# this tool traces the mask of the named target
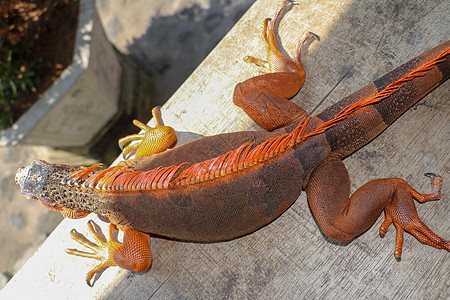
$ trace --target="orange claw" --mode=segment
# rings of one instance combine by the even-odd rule
[[[290,5],[298,5],[298,2],[286,0],[281,2],[277,10],[272,18],[267,18],[263,21],[262,32],[262,38],[266,48],[267,60],[262,59],[251,56],[245,56],[244,61],[255,64],[268,69],[268,73],[281,72],[302,72],[303,68],[300,59],[300,52],[303,45],[311,38],[315,38],[320,41],[320,37],[311,32],[306,33],[297,44],[296,51],[294,58],[295,62],[294,62],[280,52],[276,43],[275,33],[274,31],[276,26],[283,11]]]
[[[177,136],[175,130],[169,126],[163,126],[159,108],[158,106],[152,109],[152,114],[156,121],[156,126],[152,128],[137,120],[133,120],[133,124],[143,130],[145,131],[142,133],[130,135],[120,139],[118,143],[123,152],[122,153],[124,157],[128,156],[132,151],[136,150],[136,157],[141,157],[165,151],[176,143]],[[137,142],[127,146],[124,148],[125,145],[134,141],[138,141]]]
[[[430,194],[423,194],[419,193],[410,186],[406,184],[408,194],[402,193],[398,193],[395,200],[385,207],[385,219],[380,227],[379,232],[380,236],[384,237],[389,227],[393,222],[396,229],[396,244],[394,254],[397,261],[401,260],[402,249],[404,240],[403,234],[405,230],[410,233],[418,239],[421,243],[429,245],[439,249],[444,249],[450,252],[450,241],[447,241],[436,234],[423,223],[419,218],[412,199],[413,198],[422,203],[431,200],[438,200],[440,196],[440,192],[442,184],[443,178],[438,175],[428,173],[424,175],[431,177],[434,192]]]

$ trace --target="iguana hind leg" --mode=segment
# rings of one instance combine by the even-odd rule
[[[92,286],[91,281],[95,274],[108,267],[117,265],[122,268],[133,271],[140,272],[147,270],[151,264],[150,235],[126,227],[120,228],[124,231],[123,244],[116,242],[113,237],[113,233],[114,225],[109,224],[109,237],[105,240],[100,237],[99,233],[94,227],[95,223],[92,221],[88,221],[88,229],[92,234],[97,244],[95,244],[83,238],[73,230],[70,237],[79,243],[92,251],[92,252],[81,251],[76,249],[66,249],[66,252],[71,255],[79,256],[94,259],[101,262],[87,273],[86,280],[87,284]]]
[[[283,1],[278,8],[273,17],[269,19],[265,19],[263,24],[262,35],[266,48],[267,59],[265,60],[250,56],[246,56],[243,60],[268,68],[267,72],[262,75],[251,78],[236,85],[233,97],[233,102],[238,106],[244,109],[249,116],[258,124],[265,129],[271,131],[277,128],[285,126],[307,115],[306,111],[298,105],[287,100],[296,95],[303,85],[306,74],[300,60],[300,52],[302,47],[308,39],[318,36],[308,32],[299,42],[293,60],[281,53],[276,43],[275,34],[274,30],[280,19],[281,14],[289,5],[297,3],[290,1]]]
[[[414,198],[422,202],[439,199],[442,178],[438,176],[433,177],[433,184],[435,191],[431,194],[421,194],[416,191],[402,179],[396,178],[376,179],[365,184],[357,190],[349,198],[350,184],[348,173],[342,161],[337,158],[330,157],[318,166],[312,173],[306,187],[309,204],[313,213],[325,235],[335,240],[342,241],[349,241],[363,233],[372,226],[384,209],[386,218],[379,231],[383,236],[390,224],[394,223],[397,230],[395,251],[394,255],[398,261],[401,257],[404,231],[411,233],[421,242],[439,249],[450,251],[450,242],[437,235],[426,226],[419,218],[414,203]]]

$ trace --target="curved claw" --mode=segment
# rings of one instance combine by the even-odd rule
[[[245,56],[244,59],[245,62],[254,64],[260,67],[267,68],[269,68],[268,65],[267,61],[266,61],[262,59],[251,56]]]
[[[384,237],[387,231],[389,226],[393,223],[396,228],[396,242],[394,254],[397,261],[401,260],[404,238],[403,234],[405,230],[411,234],[422,243],[429,245],[438,249],[444,249],[450,252],[450,242],[441,237],[435,233],[422,222],[419,217],[416,210],[413,199],[415,199],[420,202],[424,202],[430,200],[435,200],[439,199],[443,177],[433,174],[432,181],[434,193],[430,194],[420,194],[405,182],[397,189],[395,199],[385,207],[385,219],[380,227],[379,232],[381,237]]]
[[[296,51],[294,56],[294,60],[298,63],[296,64],[301,64],[301,50],[308,40],[313,39],[317,39],[315,40],[320,41],[320,37],[316,34],[310,31],[306,33],[305,33],[298,43],[297,42]]]
[[[300,59],[300,50],[307,40],[314,38],[321,40],[318,36],[311,32],[305,34],[301,40],[297,44],[295,56],[293,61],[288,57],[281,53],[277,45],[274,31],[284,10],[291,5],[298,5],[297,1],[285,0],[280,3],[273,17],[264,19],[263,22],[261,35],[266,48],[266,60],[249,56],[247,56],[243,59],[246,61],[268,69],[269,73],[278,72],[290,72],[299,73],[301,77],[305,75],[303,69]]]
[[[417,192],[414,190],[411,191],[412,197],[414,198],[421,203],[431,200],[436,200],[440,199],[442,183],[443,181],[443,177],[439,175],[432,173],[425,173],[424,175],[431,178],[431,183],[435,192],[428,194],[421,194]]]
[[[86,281],[89,286],[92,286],[92,280],[95,275],[104,269],[111,266],[118,266],[125,269],[133,271],[140,272],[147,270],[151,265],[152,257],[150,247],[150,235],[125,227],[118,228],[124,232],[123,239],[123,245],[113,239],[113,232],[115,225],[110,224],[108,237],[104,240],[100,235],[101,231],[94,228],[95,223],[91,220],[87,223],[90,234],[91,233],[96,243],[95,244],[81,236],[72,229],[70,236],[77,242],[92,251],[89,252],[72,249],[65,249],[68,254],[97,260],[101,262],[88,272],[86,276]]]
[[[121,150],[123,150],[125,145],[137,140],[142,140],[145,136],[145,134],[132,134],[134,135],[129,135],[124,137],[120,139],[119,139],[118,143]]]
[[[430,172],[426,172],[428,173],[424,173],[424,177],[425,176],[432,178],[440,175],[435,175],[437,174]]]
[[[391,218],[387,215],[385,213],[385,219],[380,227],[379,232],[380,237],[383,238],[384,238],[386,233],[387,233],[388,229],[392,223],[393,222]]]
[[[98,231],[94,227],[94,223],[91,219],[87,225],[90,233],[92,234],[97,244],[95,244],[88,240],[82,237],[73,229],[70,234],[72,239],[79,243],[81,245],[91,250],[91,252],[88,252],[75,249],[66,249],[66,253],[77,256],[93,259],[100,261],[101,262],[88,272],[86,276],[86,281],[88,285],[92,287],[93,285],[91,281],[95,274],[108,267],[114,266],[118,265],[113,261],[112,254],[123,246],[117,242],[113,238],[113,231],[114,225],[110,224],[109,229],[109,236],[105,241],[101,238]]]
[[[152,113],[157,125],[153,128],[137,120],[133,120],[133,124],[145,132],[142,133],[130,135],[120,139],[118,143],[124,157],[126,157],[132,152],[136,150],[136,157],[146,156],[164,151],[173,146],[176,141],[176,131],[171,127],[162,125],[162,119],[161,119],[159,107],[154,107]],[[132,144],[125,147],[124,146],[132,142],[137,142]]]

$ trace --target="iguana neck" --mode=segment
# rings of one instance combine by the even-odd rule
[[[97,190],[83,188],[75,184],[71,185],[64,183],[64,180],[71,174],[76,171],[85,169],[83,168],[75,168],[67,165],[51,164],[41,160],[35,160],[29,166],[19,169],[16,178],[16,182],[22,187],[22,193],[31,199],[37,199],[44,205],[50,209],[61,212],[65,216],[72,217],[70,214],[63,213],[63,211],[68,212],[85,212],[85,215],[91,212],[103,215],[106,217],[111,213],[106,208],[102,200],[105,197]],[[72,218],[76,218],[76,214]]]

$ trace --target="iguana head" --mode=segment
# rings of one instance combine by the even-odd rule
[[[81,218],[90,213],[76,208],[67,207],[67,205],[62,205],[65,201],[64,197],[65,191],[61,183],[62,179],[64,178],[76,169],[68,165],[50,164],[42,160],[35,160],[28,166],[19,168],[16,174],[15,181],[21,188],[21,192],[29,199],[35,199],[40,201],[43,205],[52,210],[60,212],[64,217],[75,218]]]
[[[16,183],[20,185],[21,191],[27,198],[32,199],[37,199],[48,196],[47,191],[46,185],[51,175],[54,171],[55,167],[41,160],[36,160],[26,167],[22,167],[17,171],[15,179]]]

